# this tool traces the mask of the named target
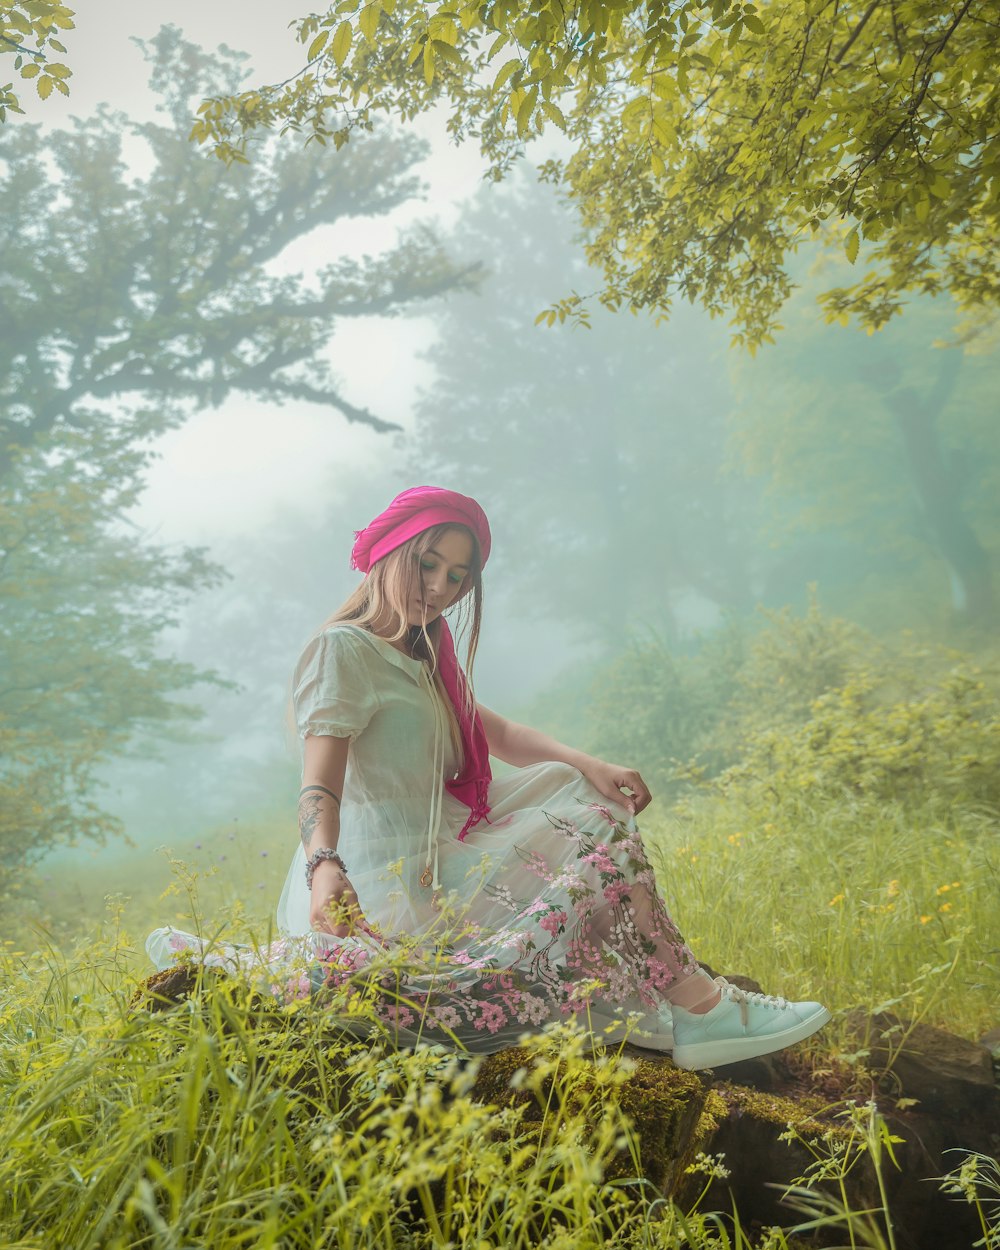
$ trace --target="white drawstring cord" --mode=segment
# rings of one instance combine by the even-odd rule
[[[420,877],[420,884],[425,887],[432,887],[435,899],[440,889],[438,840],[443,812],[445,737],[447,726],[446,716],[429,671],[426,667],[421,665],[421,680],[430,694],[435,720],[433,758],[434,783],[428,820],[426,859],[425,868]]]

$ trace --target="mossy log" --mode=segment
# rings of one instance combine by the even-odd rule
[[[898,1250],[965,1250],[977,1237],[973,1208],[948,1200],[933,1181],[956,1163],[944,1153],[959,1142],[969,1149],[989,1149],[996,1137],[995,1093],[976,1068],[981,1098],[991,1106],[976,1140],[963,1140],[963,1125],[947,1114],[947,1099],[930,1114],[898,1101],[879,1087],[880,1072],[847,1068],[828,1057],[822,1068],[809,1068],[798,1049],[715,1072],[690,1072],[677,1069],[668,1057],[624,1047],[631,1068],[610,1092],[631,1123],[644,1183],[633,1190],[638,1196],[669,1198],[686,1207],[706,1187],[698,1155],[722,1155],[728,1174],[710,1181],[700,1209],[736,1213],[743,1228],[795,1224],[800,1217],[781,1202],[781,1190],[805,1174],[815,1157],[808,1143],[848,1141],[844,1112],[853,1101],[863,1104],[872,1099],[892,1132],[901,1139],[894,1150],[899,1167],[885,1159],[883,1172]],[[530,1079],[536,1056],[527,1047],[513,1047],[476,1059],[469,1097],[488,1106],[521,1108],[524,1133],[530,1137],[565,1099],[567,1112],[590,1106],[603,1087],[595,1064],[592,1079],[576,1065],[573,1082]],[[250,1027],[268,1032],[267,1020],[274,1021],[276,1042],[297,1052],[286,1083],[320,1103],[345,1099],[334,1069],[358,1041],[331,1017],[328,1046],[316,1047],[314,1012],[312,1044],[304,1044],[276,1003],[250,993],[243,1006],[259,1003],[260,1013]],[[222,972],[181,965],[154,975],[140,986],[132,1002],[135,1009],[156,1012],[229,981]],[[844,1182],[848,1204],[855,1211],[882,1206],[869,1160],[863,1157]],[[604,1173],[610,1180],[636,1177],[634,1152],[624,1149],[610,1159]],[[818,1182],[816,1188],[835,1196],[837,1186]],[[965,1114],[966,1131],[976,1122]]]

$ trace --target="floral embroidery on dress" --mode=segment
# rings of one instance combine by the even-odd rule
[[[169,947],[202,958],[204,963],[256,976],[274,997],[286,1003],[312,998],[342,1011],[349,1003],[362,1004],[392,1034],[453,1043],[464,1033],[497,1035],[501,1030],[529,1028],[603,1004],[605,1013],[638,1002],[655,1011],[678,976],[694,972],[697,964],[663,906],[640,834],[627,829],[604,805],[579,801],[590,817],[579,822],[542,811],[549,833],[535,838],[533,846],[514,846],[515,858],[538,889],[526,897],[505,881],[487,881],[482,890],[509,918],[491,931],[472,921],[460,924],[435,945],[432,933],[411,941],[387,938],[368,926],[344,940],[323,933],[281,940],[260,951],[224,945],[206,949],[199,939],[170,932]],[[543,849],[556,836],[551,863]]]

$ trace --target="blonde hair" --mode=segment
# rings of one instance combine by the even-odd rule
[[[409,605],[421,589],[420,564],[423,557],[449,531],[455,530],[467,534],[472,540],[471,566],[465,577],[458,599],[457,628],[453,628],[456,644],[468,634],[465,670],[465,712],[471,718],[476,707],[472,677],[481,628],[483,595],[481,550],[473,530],[460,524],[444,523],[421,532],[373,564],[366,577],[347,599],[322,624],[316,632],[338,623],[350,623],[380,634],[389,642],[399,642],[413,631],[418,631],[412,641],[412,654],[428,667],[448,718],[451,739],[460,770],[463,762],[462,742],[458,717],[445,688],[438,667],[438,644],[440,633],[440,619],[413,627],[407,624]]]

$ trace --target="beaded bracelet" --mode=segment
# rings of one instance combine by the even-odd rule
[[[321,847],[308,858],[305,870],[307,888],[311,889],[315,870],[319,863],[325,860],[331,861],[337,864],[346,877],[347,871],[346,865],[341,857],[333,848]]]

